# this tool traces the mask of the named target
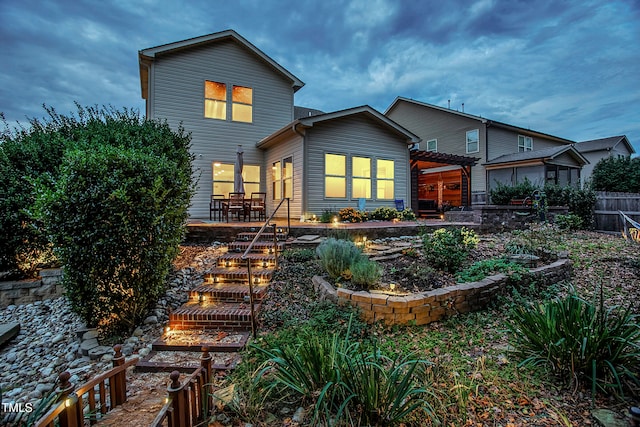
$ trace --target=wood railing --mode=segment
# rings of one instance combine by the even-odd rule
[[[171,382],[167,389],[168,395],[164,405],[154,420],[150,427],[166,426],[171,427],[190,427],[205,422],[211,413],[213,405],[213,395],[209,392],[208,388],[212,380],[212,358],[207,348],[203,347],[201,366],[188,376],[182,384],[179,380],[181,374],[177,371],[173,371],[170,375]]]
[[[118,344],[114,348],[115,352],[112,369],[88,382],[76,390],[74,386],[70,381],[71,375],[67,370],[59,375],[60,384],[57,389],[58,396],[57,401],[40,419],[35,422],[34,427],[77,427],[84,426],[86,418],[91,425],[103,418],[108,411],[122,404],[127,401],[126,386],[126,369],[138,362],[138,357],[125,362],[125,358],[121,352],[122,346]]]

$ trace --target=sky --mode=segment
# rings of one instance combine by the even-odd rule
[[[491,119],[576,141],[626,134],[636,151],[640,153],[640,0],[294,0],[201,0],[179,1],[145,0],[0,0],[0,109],[10,126],[44,116],[43,103],[66,115],[76,111],[75,104],[134,108],[143,113],[137,52],[143,49],[232,28],[307,84],[295,94],[295,104],[328,112],[366,104],[382,112],[399,96],[460,110]]]

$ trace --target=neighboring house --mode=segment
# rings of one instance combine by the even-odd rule
[[[421,151],[442,153],[477,158],[478,162],[471,169],[471,190],[473,204],[487,203],[487,194],[497,181],[513,185],[526,177],[539,185],[548,182],[577,185],[579,181],[581,168],[589,162],[572,147],[573,141],[454,110],[398,96],[384,114],[423,139],[418,148]],[[440,176],[445,172],[451,173],[461,167],[452,165],[448,168],[426,169],[420,171],[421,176],[432,176],[431,181],[439,180],[438,186],[430,184],[425,187],[434,191],[447,185]],[[440,199],[447,203],[447,197],[440,191]],[[421,194],[420,199],[434,196],[425,196]]]
[[[590,162],[582,170],[583,182],[586,182],[592,175],[593,169],[598,162],[605,158],[612,157],[616,158],[629,157],[636,152],[625,135],[580,142],[575,144],[575,148]]]
[[[139,54],[141,93],[146,102],[146,117],[164,119],[175,129],[182,125],[192,136],[191,150],[195,157],[194,166],[197,172],[198,185],[188,213],[193,218],[208,218],[211,194],[227,194],[233,190],[234,168],[237,146],[241,145],[244,152],[243,175],[247,197],[252,192],[262,191],[267,193],[268,213],[282,197],[291,197],[292,217],[321,215],[323,210],[357,206],[363,198],[368,209],[383,205],[394,206],[394,199],[403,199],[410,206],[409,144],[419,143],[419,138],[372,108],[365,106],[327,114],[317,110],[294,106],[294,93],[305,84],[233,30],[228,30],[204,36],[141,50]]]

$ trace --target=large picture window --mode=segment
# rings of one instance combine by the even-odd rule
[[[376,196],[379,200],[394,200],[394,168],[395,164],[394,160],[377,159],[376,164],[376,183],[377,187]]]
[[[472,153],[479,152],[479,129],[468,131],[466,133],[466,153]]]
[[[346,198],[346,155],[330,154],[326,153],[325,156],[325,198]]]
[[[352,198],[360,198],[371,199],[371,159],[366,157],[354,157],[352,159]]]

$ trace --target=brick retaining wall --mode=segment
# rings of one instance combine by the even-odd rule
[[[62,269],[44,269],[40,271],[40,277],[36,279],[28,279],[24,280],[0,282],[0,308],[5,308],[10,305],[18,305],[55,298],[62,296],[64,292],[64,288],[60,283],[62,275]]]
[[[361,314],[364,320],[370,323],[381,321],[387,324],[409,324],[424,325],[456,314],[479,310],[487,306],[498,295],[505,292],[508,278],[503,274],[498,274],[479,281],[459,284],[426,292],[401,296],[395,296],[384,294],[371,293],[364,291],[353,291],[342,288],[335,289],[332,285],[319,276],[314,276],[312,280],[314,287],[321,297],[339,304],[350,304],[361,309]],[[549,265],[530,270],[539,286],[545,287],[571,278],[572,272],[572,265],[570,259],[562,259]]]

